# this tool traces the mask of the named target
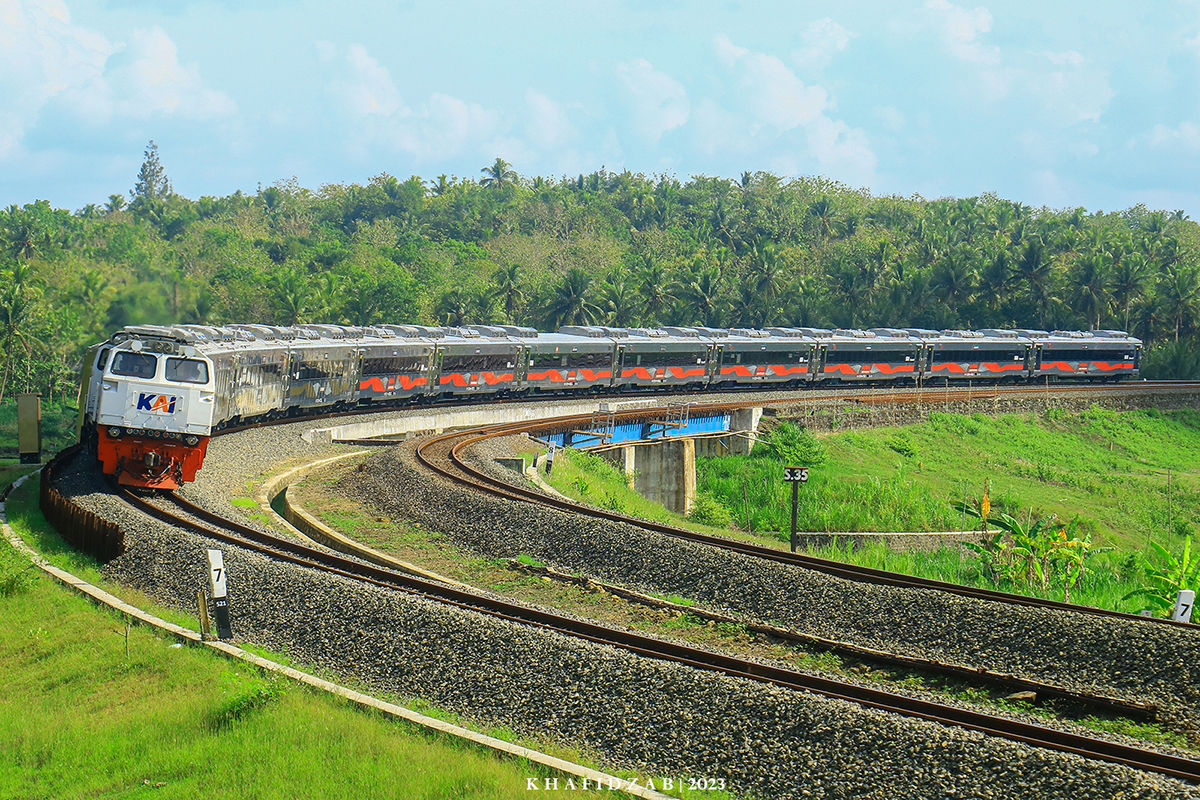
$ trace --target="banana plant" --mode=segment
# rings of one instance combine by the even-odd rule
[[[1191,550],[1191,536],[1185,538],[1181,556],[1177,557],[1157,542],[1150,542],[1151,546],[1157,553],[1162,562],[1159,566],[1147,562],[1143,564],[1146,585],[1125,595],[1121,600],[1127,600],[1137,597],[1143,597],[1168,617],[1174,608],[1178,592],[1182,590],[1195,588],[1200,578],[1200,558],[1193,558]]]

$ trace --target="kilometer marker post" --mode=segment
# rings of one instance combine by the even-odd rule
[[[796,552],[798,547],[797,525],[798,503],[798,490],[801,483],[808,482],[808,468],[796,466],[784,466],[784,480],[791,483],[792,487],[791,510],[790,539],[791,552]]]
[[[208,549],[207,553],[209,568],[209,577],[211,593],[213,598],[213,610],[219,639],[227,639],[232,638],[230,623],[227,593],[227,576],[221,550]]]

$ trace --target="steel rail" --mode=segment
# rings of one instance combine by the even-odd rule
[[[118,495],[133,507],[168,524],[260,553],[271,558],[320,570],[518,623],[544,628],[655,659],[670,661],[701,669],[803,691],[863,706],[971,730],[1033,746],[1128,766],[1200,785],[1200,761],[924,700],[730,656],[563,616],[391,571],[335,555],[228,520],[172,495],[165,496],[185,513],[209,523],[205,525],[161,508],[123,489]]]

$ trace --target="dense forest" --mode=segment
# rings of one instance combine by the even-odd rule
[[[1151,373],[1184,377],[1198,373],[1194,344],[1200,328],[1200,227],[1185,215],[1137,207],[1110,213],[1035,208],[989,195],[961,199],[877,196],[820,178],[784,179],[765,172],[745,172],[737,179],[599,172],[556,179],[522,177],[500,158],[470,178],[401,179],[382,173],[365,185],[326,185],[315,191],[286,180],[256,192],[192,200],[173,192],[153,141],[131,191],[72,212],[38,201],[0,211],[0,398],[33,389],[52,399],[72,393],[82,348],[124,324],[226,321],[455,324],[504,320],[550,330],[568,323],[736,325],[1105,328],[1127,329],[1155,344],[1148,360]]]

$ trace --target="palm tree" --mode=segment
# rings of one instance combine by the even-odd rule
[[[124,196],[120,194],[111,194],[108,199],[108,201],[105,205],[105,210],[107,213],[111,213],[119,211],[123,209],[126,203]]]
[[[484,176],[480,181],[481,185],[491,188],[497,191],[501,191],[515,184],[519,179],[518,174],[512,169],[510,164],[498,156],[492,166],[480,169]]]
[[[809,215],[816,220],[818,231],[825,239],[830,236],[836,216],[833,204],[829,197],[825,196],[811,203],[808,210]]]
[[[472,297],[469,292],[461,288],[455,288],[443,294],[439,299],[435,306],[434,312],[438,319],[443,325],[454,326],[460,326],[466,324],[471,318]]]
[[[562,282],[554,290],[547,305],[545,316],[553,329],[566,325],[585,325],[594,323],[600,313],[600,309],[590,296],[592,279],[581,268],[573,267],[565,275]]]
[[[971,261],[961,249],[957,249],[935,266],[931,276],[930,285],[933,293],[947,305],[957,315],[961,307],[968,302],[976,286],[976,276]]]
[[[0,351],[5,354],[4,372],[0,380],[0,402],[3,399],[12,367],[16,360],[16,344],[24,347],[27,365],[30,358],[33,345],[37,342],[31,330],[36,314],[37,306],[35,294],[20,283],[10,282],[0,293]]]
[[[453,184],[447,180],[447,175],[443,173],[437,176],[436,181],[433,182],[431,186],[431,193],[436,196],[441,196],[447,193]]]
[[[604,315],[605,324],[620,327],[632,327],[638,319],[639,307],[637,293],[623,275],[616,274],[611,276],[601,285],[599,305]]]
[[[508,265],[497,268],[492,275],[492,295],[501,302],[504,312],[506,322],[510,324],[515,323],[520,308],[525,298],[525,292],[521,279],[521,269],[518,264],[513,263]]]
[[[1034,317],[1040,326],[1045,326],[1049,308],[1053,300],[1053,289],[1052,284],[1053,274],[1050,261],[1046,255],[1044,246],[1040,238],[1035,237],[1027,242],[1026,246],[1020,253],[1013,266],[1015,280],[1024,285],[1027,300],[1033,309]]]
[[[283,325],[294,325],[302,321],[307,321],[307,317],[313,297],[313,293],[306,277],[293,269],[277,271],[273,277],[271,301],[276,313],[276,319]]]
[[[717,326],[721,324],[724,301],[722,281],[719,272],[714,268],[708,267],[682,277],[677,284],[676,295],[689,309],[696,323],[708,326]]]
[[[1110,287],[1114,304],[1123,311],[1124,330],[1128,331],[1130,322],[1130,310],[1133,303],[1143,295],[1148,279],[1148,265],[1144,255],[1135,253],[1127,255],[1117,262],[1110,275]]]
[[[1089,329],[1093,330],[1097,328],[1101,319],[1108,310],[1111,304],[1109,288],[1108,258],[1099,253],[1078,258],[1069,275],[1070,298],[1075,307],[1086,315]]]
[[[655,325],[662,319],[661,315],[674,299],[667,282],[662,266],[648,255],[645,255],[642,266],[635,272],[635,281],[636,289],[645,313],[643,322],[648,325]]]
[[[1193,265],[1185,265],[1176,263],[1168,267],[1160,279],[1159,290],[1163,312],[1174,322],[1174,340],[1178,341],[1183,327],[1192,323],[1200,310],[1200,269]]]

